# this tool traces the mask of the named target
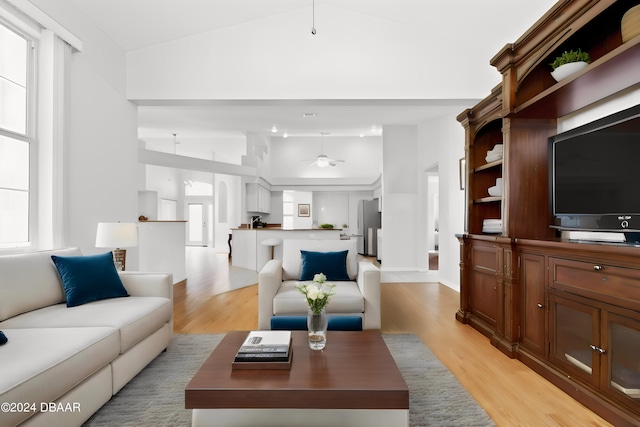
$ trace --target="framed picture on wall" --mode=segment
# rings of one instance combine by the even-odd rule
[[[298,204],[298,217],[310,217],[310,204]]]

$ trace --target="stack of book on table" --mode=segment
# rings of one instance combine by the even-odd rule
[[[292,356],[292,350],[291,331],[251,331],[237,352],[233,364],[233,368],[240,369],[286,369],[290,368]]]

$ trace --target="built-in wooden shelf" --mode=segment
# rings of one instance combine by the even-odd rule
[[[554,118],[564,116],[616,93],[640,83],[640,36],[638,36],[601,57],[579,72],[553,85],[514,109],[514,116],[525,118]]]
[[[502,201],[502,197],[500,196],[492,196],[488,197],[484,197],[479,199],[476,199],[475,198],[474,203],[478,204],[485,203],[499,202]]]
[[[640,418],[640,399],[624,390],[638,390],[637,344],[640,337],[640,246],[563,242],[553,224],[549,206],[549,138],[561,131],[561,121],[568,115],[587,110],[595,115],[616,111],[616,100],[640,88],[640,35],[623,43],[620,28],[621,17],[640,0],[560,0],[514,43],[508,44],[490,61],[502,75],[502,86],[494,88],[489,96],[457,117],[464,128],[467,171],[465,234],[457,236],[460,242],[460,309],[455,315],[459,321],[470,325],[489,338],[492,344],[505,354],[518,359],[601,416],[617,426],[637,426]],[[589,53],[593,61],[583,70],[559,82],[551,77],[549,63],[564,50],[578,48]],[[586,373],[566,360],[579,335],[601,354],[588,353],[591,372]],[[616,388],[611,382],[620,365],[628,366],[633,378],[627,385]],[[503,144],[505,159],[487,163],[485,155],[498,141]],[[483,233],[485,219],[502,219],[501,233]],[[490,197],[487,191],[499,177],[504,179],[503,195]],[[613,339],[614,331],[624,331],[624,338]]]
[[[502,159],[487,163],[474,169],[474,172],[478,172],[502,165],[503,163],[503,159]]]

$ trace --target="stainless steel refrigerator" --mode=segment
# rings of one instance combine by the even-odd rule
[[[381,214],[378,210],[378,199],[371,200],[361,200],[358,204],[358,231],[357,235],[358,243],[358,253],[369,256],[377,256],[377,231],[381,226]]]

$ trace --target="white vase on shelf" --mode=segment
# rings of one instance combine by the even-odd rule
[[[552,77],[558,82],[574,74],[587,67],[589,63],[582,61],[577,62],[573,62],[561,65],[551,72]]]

